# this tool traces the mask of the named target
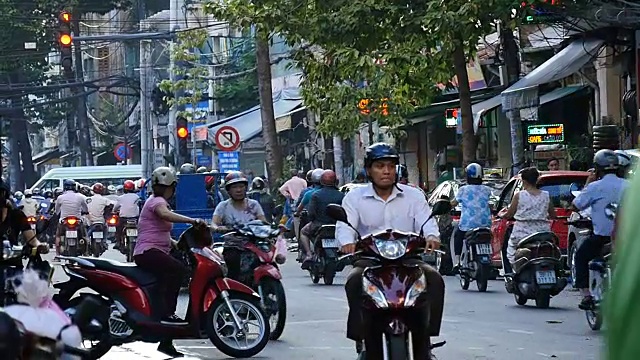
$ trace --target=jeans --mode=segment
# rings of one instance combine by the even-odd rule
[[[607,236],[592,235],[583,241],[583,242],[578,248],[575,254],[575,268],[576,272],[575,287],[579,289],[585,289],[589,288],[589,262],[601,255],[604,246],[611,241],[611,238]]]
[[[165,311],[163,312],[164,316],[169,316],[174,315],[176,310],[178,297],[183,278],[186,274],[188,270],[182,263],[169,254],[156,249],[151,249],[133,257],[137,266],[141,269],[152,274],[158,278],[160,286],[164,285],[163,288]]]
[[[461,255],[463,249],[465,234],[466,236],[466,231],[460,230],[457,226],[454,235],[454,255],[459,256]]]

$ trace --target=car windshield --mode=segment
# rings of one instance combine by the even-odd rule
[[[484,181],[483,184],[491,188],[492,196],[497,197],[499,197],[504,187],[507,183],[506,181]]]
[[[583,187],[586,181],[586,176],[584,177],[556,177],[544,179],[545,178],[540,179],[539,189],[546,191],[549,193],[552,204],[557,208],[569,206],[574,198],[571,192],[571,184],[576,183],[581,187]]]

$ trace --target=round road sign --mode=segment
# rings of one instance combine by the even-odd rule
[[[122,161],[126,159],[131,159],[133,154],[133,150],[131,146],[127,145],[125,147],[125,143],[121,142],[116,145],[114,149],[114,156],[118,161]]]
[[[215,139],[216,145],[219,150],[226,151],[235,151],[239,147],[240,143],[240,136],[238,131],[236,128],[229,126],[223,126],[218,129],[215,135]]]

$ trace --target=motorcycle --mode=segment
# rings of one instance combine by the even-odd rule
[[[27,218],[27,222],[28,222],[32,230],[35,230],[37,222],[39,217],[35,216],[28,216]]]
[[[137,220],[133,219],[126,219],[126,222],[123,227],[123,230],[125,238],[125,245],[124,250],[126,253],[127,262],[133,262],[133,255],[134,251],[137,241],[138,232],[137,225]]]
[[[105,240],[105,225],[100,223],[95,223],[90,226],[88,230],[88,234],[90,239],[90,246],[89,251],[94,257],[98,257],[107,250],[107,246]]]
[[[323,225],[318,229],[314,235],[314,241],[312,242],[314,249],[314,255],[313,262],[309,269],[309,273],[313,283],[317,284],[322,276],[325,285],[332,285],[335,277],[336,273],[342,271],[345,266],[345,262],[340,260],[338,255],[340,244],[335,237],[335,225]]]
[[[112,214],[107,220],[107,228],[108,236],[112,241],[113,243],[116,239],[117,233],[117,228],[119,221],[119,215],[115,214]]]
[[[525,305],[529,299],[534,299],[537,308],[548,308],[552,297],[558,295],[566,286],[568,281],[564,276],[564,267],[561,260],[561,254],[558,245],[559,240],[553,232],[538,232],[523,238],[517,245],[514,273],[505,275],[505,285],[507,292],[513,294],[517,305]],[[508,259],[503,257],[503,268]]]
[[[280,230],[274,229],[269,225],[257,220],[241,226],[234,227],[233,231],[225,234],[222,238],[233,237],[240,237],[246,240],[241,256],[240,282],[251,287],[259,293],[261,298],[261,305],[269,321],[271,329],[270,340],[277,340],[282,334],[285,326],[287,306],[285,292],[281,281],[282,275],[278,266],[284,263],[285,258],[276,254],[275,242]]]
[[[187,313],[187,324],[166,324],[159,321],[164,305],[163,297],[158,295],[159,284],[156,277],[140,269],[136,265],[99,258],[87,257],[59,257],[69,262],[62,267],[70,280],[53,285],[60,291],[54,297],[54,301],[65,311],[72,312],[83,298],[91,297],[100,302],[101,306],[95,313],[94,320],[98,322],[100,330],[92,332],[83,332],[83,338],[97,344],[89,350],[93,358],[100,358],[113,347],[137,341],[156,342],[169,336],[174,339],[209,339],[217,349],[228,356],[240,358],[252,357],[262,351],[269,341],[269,324],[260,306],[260,296],[250,288],[234,280],[226,278],[227,268],[222,257],[211,249],[212,241],[211,233],[205,227],[190,227],[181,234],[177,246],[178,250],[189,253],[195,266],[189,291],[189,301]],[[89,288],[93,293],[81,292],[74,298],[75,293],[84,288]],[[249,326],[258,327],[252,332]]]
[[[364,297],[363,295],[364,346],[366,350],[375,354],[382,354],[382,358],[390,360],[427,359],[430,349],[428,343],[420,340],[414,341],[412,336],[414,332],[424,332],[426,325],[424,316],[417,314],[423,314],[427,305],[424,295],[428,292],[426,278],[420,267],[405,264],[405,260],[420,259],[420,253],[424,252],[425,240],[422,233],[418,234],[391,230],[382,231],[362,237],[348,221],[345,210],[339,205],[331,204],[327,206],[327,214],[334,219],[346,223],[359,235],[354,256],[358,259],[370,261],[376,264],[366,268],[362,275]],[[434,204],[431,215],[425,223],[435,216],[445,214],[452,210],[449,200],[439,200]],[[430,346],[434,348],[445,344],[441,343]]]
[[[86,240],[80,236],[79,230],[82,229],[83,224],[83,220],[74,216],[62,218],[61,223],[64,227],[64,232],[62,238],[62,246],[61,253],[67,256],[77,256],[87,254],[87,247]]]
[[[476,280],[478,292],[486,292],[492,269],[491,261],[492,249],[491,245],[492,235],[490,228],[477,228],[466,232],[465,237],[465,250],[462,254],[461,258],[460,277],[460,283],[463,290],[468,290],[471,281]]]

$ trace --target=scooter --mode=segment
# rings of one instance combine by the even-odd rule
[[[125,248],[124,250],[126,253],[127,262],[133,262],[133,255],[137,241],[138,232],[137,225],[137,221],[134,219],[126,219],[126,222],[123,227],[123,234],[125,241]]]
[[[468,290],[471,281],[475,280],[479,292],[486,292],[490,275],[492,270],[491,261],[492,248],[491,246],[492,234],[490,228],[477,228],[466,232],[465,237],[465,250],[461,257],[460,282],[462,290]]]
[[[259,293],[261,298],[261,305],[270,323],[271,330],[270,339],[275,341],[282,335],[285,326],[287,306],[285,292],[281,281],[282,277],[278,265],[283,264],[286,259],[282,256],[276,256],[275,240],[281,230],[273,228],[269,225],[257,220],[241,226],[234,227],[232,231],[224,235],[223,239],[227,237],[241,237],[246,239],[244,250],[241,255],[241,273],[239,281],[246,285],[251,287]]]
[[[61,243],[63,244],[61,250],[62,254],[69,256],[77,256],[86,254],[86,240],[78,235],[80,235],[79,230],[84,226],[82,219],[72,216],[62,218],[61,223],[64,227],[64,235]]]
[[[345,266],[345,261],[340,261],[339,252],[340,245],[337,239],[335,239],[335,225],[322,225],[316,232],[313,237],[314,255],[313,262],[308,270],[313,283],[317,284],[322,276],[325,285],[332,285],[337,272],[341,272]]]
[[[442,346],[444,343],[429,345],[425,339],[413,338],[414,332],[424,332],[426,318],[423,314],[427,305],[425,296],[429,290],[424,273],[420,267],[404,264],[405,260],[420,258],[420,253],[424,252],[425,240],[423,234],[388,230],[362,237],[348,221],[345,209],[336,204],[329,204],[326,211],[329,216],[350,226],[358,235],[359,240],[356,244],[355,259],[371,261],[374,265],[366,268],[362,275],[363,293],[364,349],[387,360],[428,359],[430,348]],[[431,215],[425,222],[431,220],[434,216],[446,214],[452,209],[449,200],[439,200],[434,204]],[[363,349],[357,348],[360,353]]]
[[[96,223],[91,225],[88,230],[88,234],[90,239],[90,244],[89,251],[93,256],[98,257],[106,251],[105,234],[105,225],[100,223]]]
[[[107,228],[108,238],[113,242],[117,241],[116,237],[117,235],[117,228],[119,221],[119,215],[114,213],[107,219]]]
[[[525,305],[529,299],[534,299],[537,308],[548,308],[552,297],[557,295],[566,287],[568,280],[563,276],[564,272],[557,236],[552,232],[538,232],[524,238],[517,244],[516,256],[514,269],[515,273],[505,274],[505,286],[508,293],[514,294],[515,301],[519,305]],[[507,259],[503,257],[503,268]]]
[[[62,267],[71,280],[53,285],[60,291],[53,299],[61,308],[71,312],[85,297],[92,297],[102,304],[94,318],[100,325],[100,330],[92,333],[83,332],[83,338],[98,343],[90,349],[92,358],[99,358],[108,352],[112,347],[137,341],[157,342],[168,337],[175,339],[208,339],[223,353],[232,357],[242,358],[251,357],[261,352],[268,343],[270,330],[269,323],[261,308],[259,295],[249,287],[226,277],[227,269],[222,257],[211,249],[212,236],[206,227],[190,227],[180,236],[177,247],[181,251],[189,253],[196,265],[189,290],[189,302],[185,324],[165,324],[160,321],[164,307],[162,296],[157,296],[160,285],[156,277],[140,269],[136,265],[99,258],[87,257],[59,257],[69,262]],[[74,298],[75,293],[84,288],[89,288],[93,293],[81,292]]]

